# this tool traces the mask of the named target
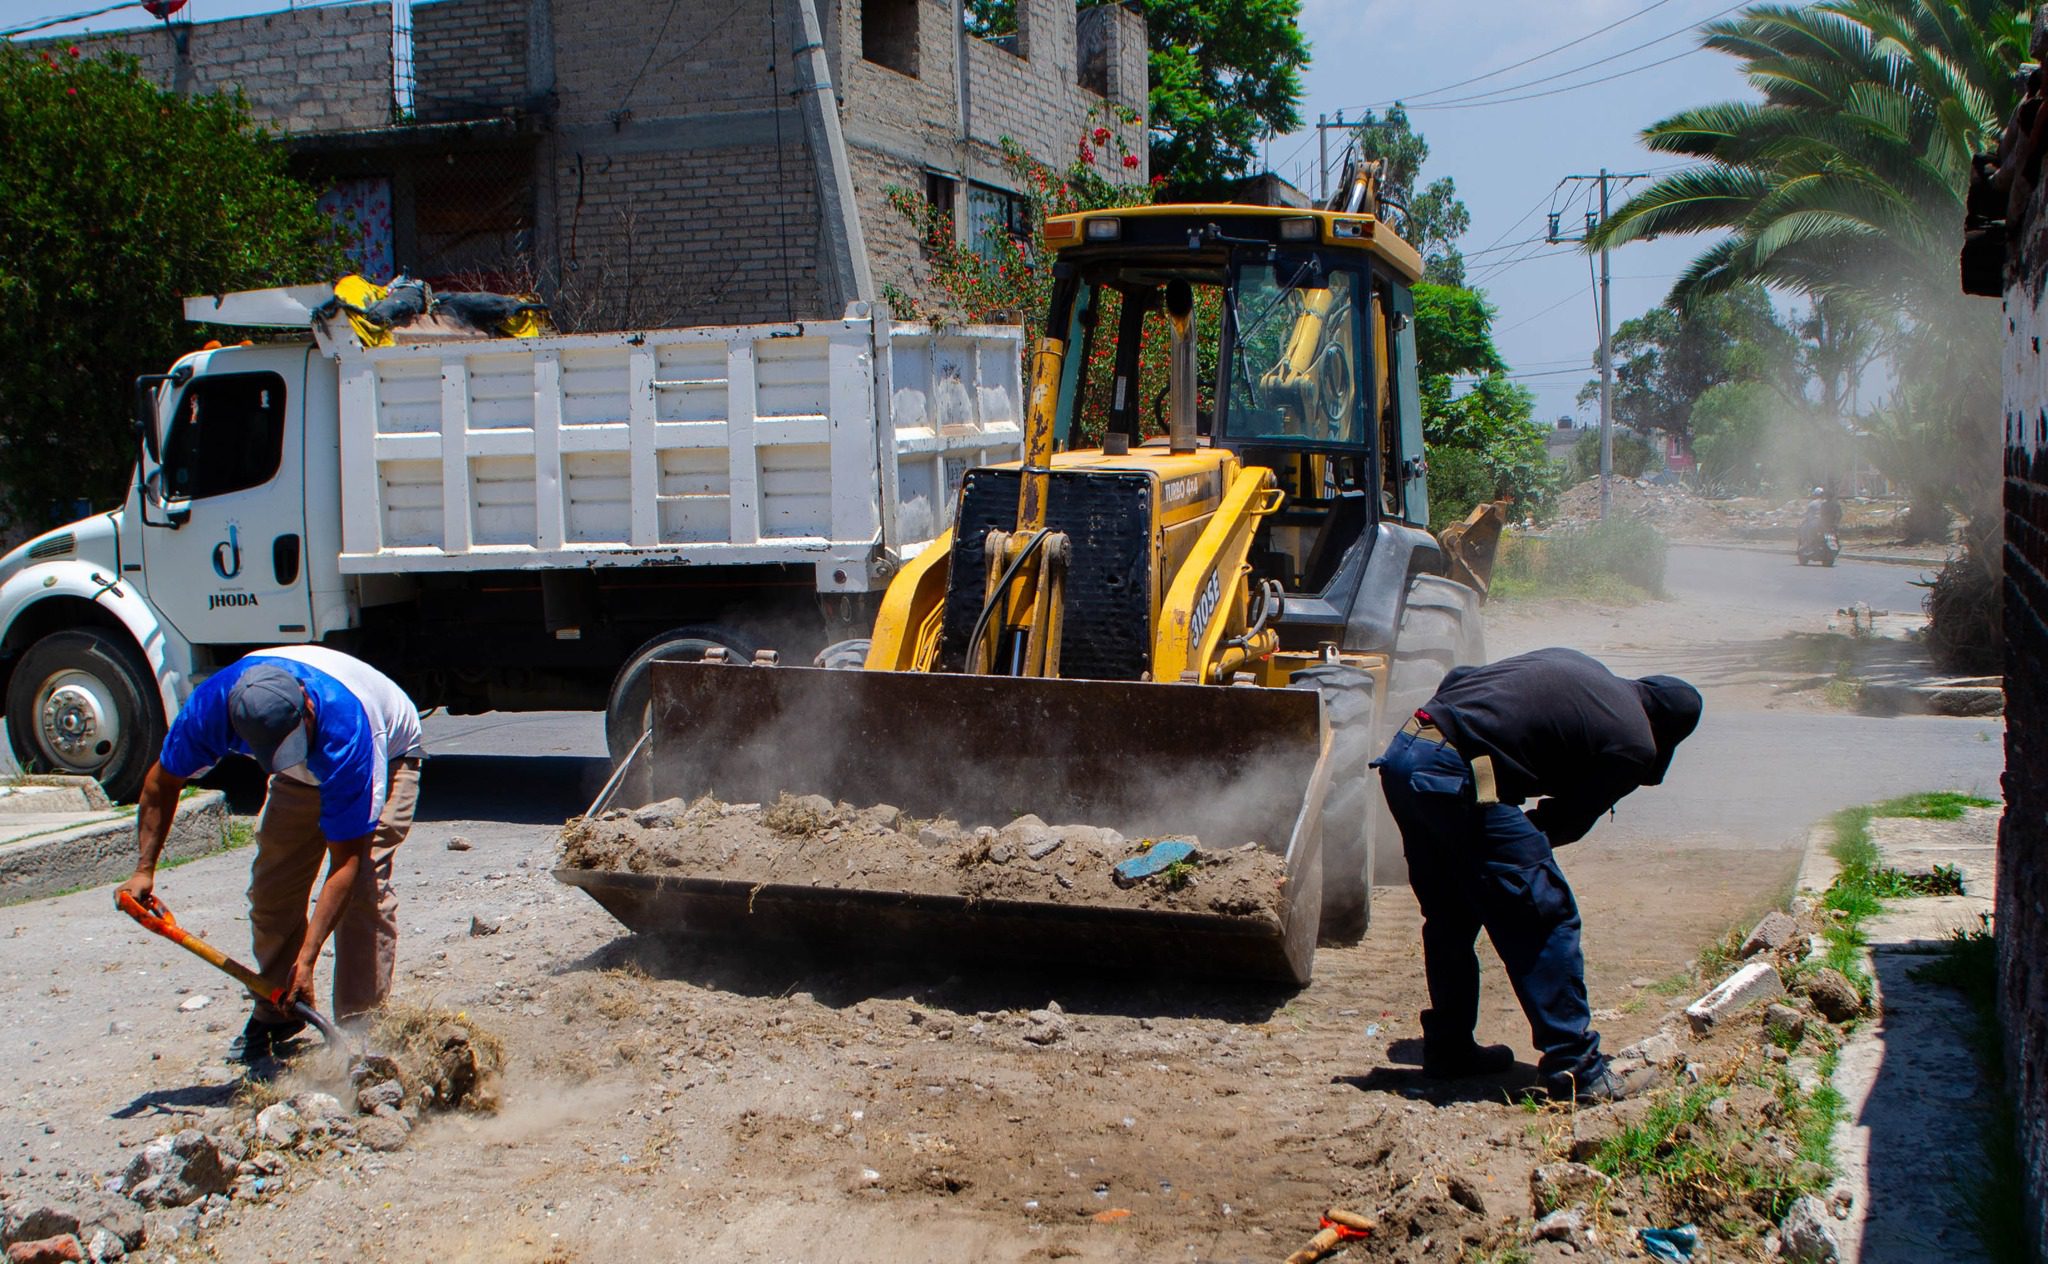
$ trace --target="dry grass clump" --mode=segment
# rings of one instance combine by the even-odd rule
[[[427,1005],[395,1002],[378,1011],[371,1028],[371,1044],[396,1063],[410,1089],[417,1089],[428,1106],[437,1110],[465,1109],[482,1113],[495,1113],[500,1101],[498,1086],[506,1060],[503,1040],[464,1013]]]

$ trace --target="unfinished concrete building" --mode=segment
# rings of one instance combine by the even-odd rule
[[[184,91],[240,86],[260,123],[285,134],[301,170],[327,190],[326,208],[358,238],[352,252],[369,274],[401,269],[450,285],[541,291],[571,328],[819,318],[894,285],[916,295],[926,276],[919,233],[887,199],[891,187],[920,193],[948,212],[962,241],[1026,228],[1026,200],[1000,149],[1006,137],[1055,167],[1073,161],[1083,138],[1106,125],[1116,139],[1092,147],[1107,179],[1143,183],[1146,55],[1144,19],[1117,4],[1077,9],[1071,0],[1018,0],[1014,29],[976,32],[959,0],[434,0],[397,13],[385,2],[303,9],[219,23],[174,23],[82,41],[134,52],[159,84]]]

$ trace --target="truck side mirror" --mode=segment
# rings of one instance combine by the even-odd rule
[[[170,381],[169,375],[149,374],[136,377],[134,389],[132,424],[150,461],[157,464],[161,459],[156,424],[156,404],[159,388]]]

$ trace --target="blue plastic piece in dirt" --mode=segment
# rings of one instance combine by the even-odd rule
[[[1113,869],[1113,880],[1120,886],[1129,886],[1159,874],[1175,863],[1188,859],[1198,851],[1196,844],[1185,840],[1165,840],[1155,844],[1140,855],[1118,862]]]
[[[1675,1228],[1644,1228],[1637,1231],[1643,1245],[1652,1258],[1672,1264],[1681,1264],[1692,1259],[1698,1243],[1698,1233],[1695,1227],[1689,1224]]]

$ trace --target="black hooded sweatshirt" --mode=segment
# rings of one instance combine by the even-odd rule
[[[1533,797],[1545,797],[1529,815],[1555,846],[1577,841],[1621,798],[1637,787],[1662,782],[1678,743],[1695,729],[1703,707],[1699,693],[1684,681],[1663,675],[1634,680],[1618,677],[1585,653],[1549,647],[1482,666],[1453,669],[1423,711],[1465,759],[1491,757],[1500,801],[1517,804]]]

